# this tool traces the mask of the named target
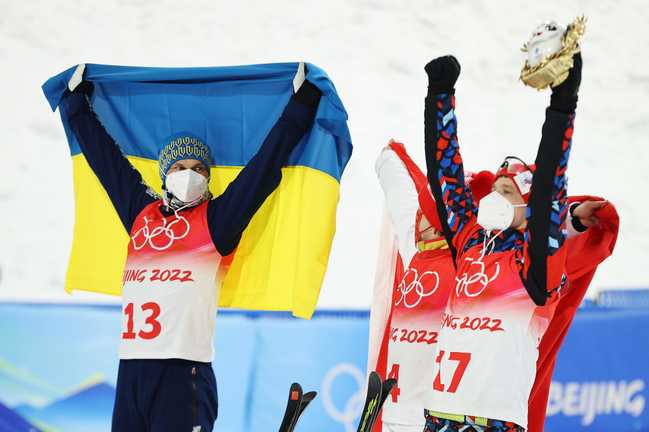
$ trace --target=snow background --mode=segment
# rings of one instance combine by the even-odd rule
[[[319,307],[368,308],[373,282],[383,199],[373,167],[378,152],[391,137],[406,143],[415,160],[423,166],[423,100],[427,84],[423,66],[434,57],[452,52],[464,68],[456,88],[460,139],[467,170],[495,169],[505,155],[515,154],[531,162],[534,158],[549,94],[526,88],[517,80],[523,58],[520,48],[536,24],[552,17],[566,24],[583,12],[589,19],[583,46],[584,72],[569,172],[571,194],[600,194],[615,203],[623,222],[615,255],[600,267],[588,296],[604,288],[649,287],[649,273],[644,266],[649,248],[649,231],[646,226],[649,154],[647,148],[649,132],[648,4],[645,0],[605,1],[417,1],[390,2],[372,1],[193,1],[20,1],[0,0],[0,52],[4,99],[0,105],[0,122],[6,137],[0,141],[0,225],[0,299],[50,301],[117,301],[87,294],[66,295],[63,286],[74,221],[71,162],[58,114],[51,113],[39,87],[47,78],[79,62],[150,66],[212,66],[305,60],[323,67],[333,80],[348,111],[355,150],[343,179],[337,231]]]

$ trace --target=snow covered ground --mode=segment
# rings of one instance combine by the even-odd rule
[[[515,154],[532,161],[539,140],[543,113],[550,96],[524,87],[517,79],[523,57],[519,49],[537,23],[551,17],[566,23],[584,12],[589,19],[584,45],[584,73],[570,168],[570,194],[595,193],[614,201],[621,215],[622,227],[615,255],[601,267],[589,295],[603,288],[649,287],[649,272],[645,266],[649,245],[649,231],[646,223],[649,155],[649,80],[648,39],[649,5],[645,0],[595,1],[420,1],[245,1],[229,2],[210,0],[187,2],[167,0],[103,1],[0,1],[0,52],[4,98],[0,104],[0,122],[6,137],[0,140],[1,173],[0,182],[0,299],[70,300],[62,291],[74,218],[70,159],[58,115],[50,112],[39,87],[47,78],[78,62],[155,66],[208,66],[306,60],[322,66],[334,81],[348,110],[355,151],[343,180],[336,238],[319,306],[364,308],[369,305],[383,198],[372,167],[378,151],[391,137],[405,142],[423,167],[423,101],[426,83],[423,67],[430,58],[449,53],[457,55],[464,69],[457,86],[460,137],[467,169],[495,168],[505,155]],[[72,299],[96,298],[76,295]]]

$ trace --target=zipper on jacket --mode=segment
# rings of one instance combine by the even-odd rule
[[[197,413],[198,409],[197,402],[197,367],[193,366],[191,371],[192,381],[191,379],[192,393],[192,400],[191,404],[192,416],[192,424],[196,426],[197,418]]]

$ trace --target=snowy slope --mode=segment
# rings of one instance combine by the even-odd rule
[[[642,270],[649,247],[649,231],[646,224],[649,154],[646,143],[649,132],[648,4],[645,0],[607,1],[431,1],[394,2],[329,0],[321,2],[118,1],[64,1],[3,2],[0,17],[0,54],[5,97],[0,105],[2,172],[0,184],[0,221],[4,228],[0,238],[0,298],[65,298],[62,289],[73,224],[71,165],[58,115],[49,111],[39,87],[50,76],[78,62],[163,66],[227,65],[306,59],[324,68],[331,75],[349,112],[355,151],[343,180],[342,197],[338,213],[338,228],[320,307],[368,307],[375,263],[382,197],[372,166],[378,150],[392,137],[406,142],[417,160],[423,163],[423,100],[425,89],[424,63],[435,56],[454,52],[464,68],[457,89],[460,136],[468,169],[495,168],[505,154],[514,154],[533,160],[548,95],[523,87],[517,79],[522,59],[519,49],[535,24],[551,16],[566,22],[583,12],[590,18],[584,46],[584,76],[570,168],[570,193],[598,193],[615,202],[622,216],[622,230],[615,256],[600,269],[593,288],[649,286],[649,272]]]

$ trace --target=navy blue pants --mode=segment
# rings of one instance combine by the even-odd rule
[[[217,416],[218,406],[216,380],[210,363],[204,363],[178,359],[144,360],[120,360],[117,382],[116,395],[112,423],[112,432],[211,432]]]

